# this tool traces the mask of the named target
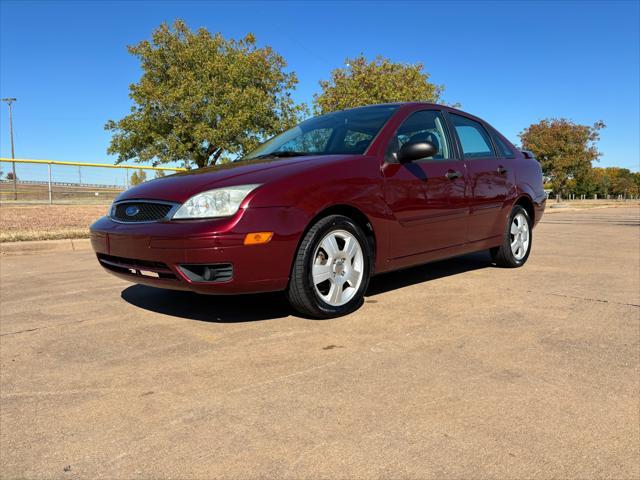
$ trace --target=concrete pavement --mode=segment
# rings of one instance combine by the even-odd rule
[[[0,475],[4,478],[489,478],[640,478],[640,213],[637,207],[558,213],[545,217],[534,233],[533,253],[526,267],[514,270],[494,268],[484,252],[374,278],[364,306],[353,315],[324,322],[295,317],[280,294],[224,298],[158,290],[127,284],[103,272],[90,252],[80,251],[5,257],[0,260]]]

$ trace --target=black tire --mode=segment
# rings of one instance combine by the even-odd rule
[[[349,218],[341,215],[332,215],[321,219],[311,227],[304,237],[294,258],[290,281],[287,291],[287,297],[292,307],[304,316],[315,318],[333,318],[351,313],[362,305],[364,297],[369,281],[372,259],[371,248],[366,236],[358,225]],[[353,235],[357,240],[361,247],[363,255],[363,276],[357,291],[351,299],[346,304],[339,306],[332,306],[321,299],[313,284],[312,273],[313,257],[317,247],[324,237],[333,230],[345,230]]]
[[[533,241],[531,219],[526,209],[519,205],[513,207],[506,224],[503,241],[501,245],[490,249],[490,253],[494,262],[498,266],[506,268],[518,268],[525,264],[529,256]],[[512,237],[511,232],[511,226],[514,218],[519,214],[523,215],[527,222],[529,239],[525,255],[519,259],[515,256],[511,248]]]

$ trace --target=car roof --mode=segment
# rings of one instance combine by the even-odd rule
[[[398,106],[423,105],[438,106],[440,107],[445,105],[436,104],[434,103],[416,101],[414,102],[392,102],[373,104],[362,105],[357,107],[353,107],[348,109],[343,110],[349,110],[359,108],[375,107],[386,106]]]
[[[403,107],[421,107],[444,108],[453,111],[458,111],[465,114],[471,115],[454,107],[443,104],[432,103],[428,102],[415,101],[413,102],[393,102],[374,104],[365,105],[344,109],[338,111],[346,111],[365,108],[378,107],[392,106]]]
[[[486,123],[483,119],[474,115],[454,107],[442,104],[416,101],[414,102],[393,102],[376,104],[364,105],[342,110],[339,111],[347,111],[365,108],[376,107],[394,106],[408,108],[432,108],[445,109],[453,113],[458,113],[479,121]],[[330,113],[336,113],[337,111]]]

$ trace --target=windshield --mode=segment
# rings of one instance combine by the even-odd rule
[[[269,140],[247,155],[243,160],[272,157],[315,155],[350,154],[363,154],[373,139],[386,122],[398,109],[398,105],[377,105],[336,112],[312,118],[303,122],[297,126]]]

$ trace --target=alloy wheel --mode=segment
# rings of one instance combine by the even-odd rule
[[[519,213],[514,216],[510,229],[510,242],[511,250],[516,260],[522,260],[527,253],[530,240],[529,225],[527,219],[522,213]]]
[[[362,248],[357,238],[351,233],[345,230],[335,230],[328,233],[319,243],[314,252],[312,270],[312,281],[317,295],[326,303],[335,307],[345,305],[354,297],[359,288],[363,278],[364,266],[364,257]]]

